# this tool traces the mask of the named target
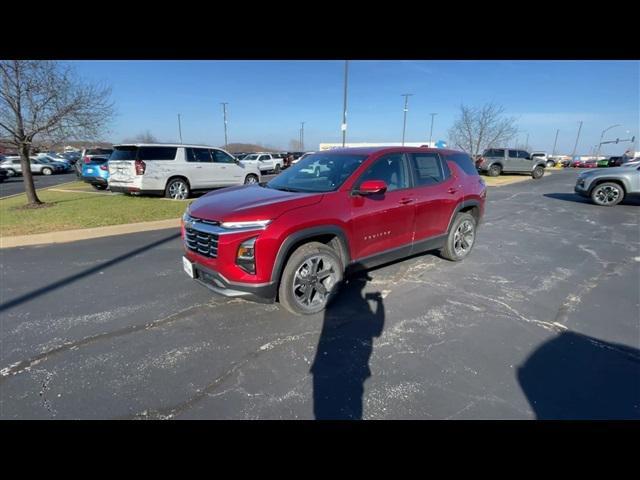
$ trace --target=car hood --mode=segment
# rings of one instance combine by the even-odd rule
[[[226,188],[211,192],[193,202],[189,209],[189,214],[194,217],[214,221],[239,221],[272,220],[290,210],[318,203],[323,197],[323,193],[309,193],[287,192],[255,185],[250,185]]]
[[[604,169],[601,169],[583,172],[580,173],[579,177],[583,178],[585,177],[604,176],[608,176],[615,175],[623,173],[628,173],[630,169],[628,169],[623,166],[619,167],[612,167]]]

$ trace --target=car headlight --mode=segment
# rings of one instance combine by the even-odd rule
[[[254,221],[227,222],[220,223],[222,228],[231,229],[249,229],[253,228],[258,229],[262,229],[266,227],[272,220],[256,220]]]
[[[238,248],[236,258],[236,264],[248,273],[255,274],[256,270],[255,265],[255,242],[258,237],[253,237],[253,238],[243,241]]]

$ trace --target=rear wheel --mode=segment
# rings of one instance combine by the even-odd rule
[[[276,164],[275,169],[275,173],[278,174],[280,173],[281,169],[280,164]]]
[[[451,261],[459,261],[466,257],[470,252],[475,242],[476,225],[476,221],[474,217],[467,213],[458,213],[450,229],[445,245],[440,251],[442,257]]]
[[[249,174],[245,179],[244,183],[247,184],[254,184],[259,183],[259,180],[257,176],[253,174]]]
[[[488,175],[494,177],[498,176],[500,175],[502,171],[502,167],[500,165],[496,164],[492,165],[491,165],[488,171]]]
[[[546,162],[546,166],[550,168],[555,167],[555,162],[551,161],[553,160],[549,160]]]
[[[174,178],[168,182],[165,191],[165,197],[170,198],[176,200],[184,200],[188,198],[190,193],[189,183],[185,179],[179,178]]]
[[[279,301],[289,311],[298,315],[308,315],[317,313],[325,309],[329,302],[334,298],[344,274],[344,267],[339,255],[331,248],[324,244],[317,242],[310,242],[299,247],[293,252],[284,269],[279,288]]]
[[[54,172],[49,168],[45,168],[43,169],[42,170],[42,174],[45,175],[50,175]]]
[[[544,168],[541,166],[536,166],[532,172],[532,177],[533,179],[537,179],[541,178],[544,174]]]
[[[12,169],[6,169],[7,175],[9,177],[11,177],[16,176],[16,172]]]
[[[594,203],[601,206],[612,206],[616,205],[622,201],[625,194],[623,189],[619,184],[608,182],[597,185],[592,191],[591,196]]]

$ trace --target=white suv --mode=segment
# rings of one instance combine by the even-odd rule
[[[186,199],[194,190],[207,190],[215,188],[260,182],[260,170],[250,165],[244,165],[224,150],[208,146],[176,144],[122,144],[114,146],[114,150],[109,159],[109,187],[111,191],[138,194],[160,194],[173,199]]]
[[[263,173],[273,172],[277,174],[281,171],[284,165],[284,158],[279,158],[274,154],[259,152],[245,156],[241,161],[242,164],[249,165],[256,167]]]

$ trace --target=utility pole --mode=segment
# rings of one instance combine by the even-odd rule
[[[559,129],[557,129],[552,153],[552,157],[555,157],[557,141],[559,132]]]
[[[224,128],[225,140],[225,149],[226,149],[228,145],[227,126],[227,110],[226,106],[228,105],[228,102],[220,102],[223,107]]]
[[[402,137],[402,146],[404,146],[405,141],[406,121],[407,114],[408,110],[408,97],[414,95],[412,94],[402,94],[401,96],[405,96],[404,114],[403,130]]]
[[[600,151],[600,147],[603,142],[602,141],[605,132],[611,129],[622,125],[618,124],[617,124],[609,127],[602,131],[598,146],[598,147],[596,155],[596,159],[599,155]]]
[[[182,138],[181,125],[181,116],[182,115],[178,114],[178,120],[179,136],[179,140],[182,145],[183,142]]]
[[[529,148],[529,133],[527,133],[525,145],[525,148],[528,152]]]
[[[345,60],[344,77],[344,88],[343,111],[343,119],[341,127],[342,133],[342,147],[345,147],[346,138],[347,120],[347,96],[348,74],[348,60]]]
[[[581,129],[583,122],[584,121],[580,121],[579,124],[579,129],[578,131],[576,140],[572,154],[572,159],[575,155],[575,154],[577,147],[581,130]]]
[[[429,146],[431,146],[432,140],[433,127],[434,123],[434,118],[437,113],[431,113],[431,124],[429,142]]]
[[[305,122],[301,122],[300,139],[300,143],[301,151],[304,151],[304,126]]]

